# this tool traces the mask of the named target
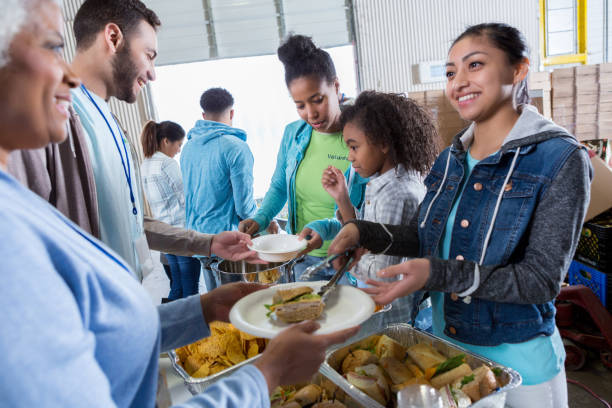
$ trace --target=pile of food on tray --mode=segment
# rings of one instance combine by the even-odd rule
[[[336,385],[331,381],[320,374],[317,374],[310,383],[279,387],[275,389],[270,397],[271,403],[271,408],[338,408],[361,407],[348,396]]]
[[[211,336],[177,349],[176,353],[180,364],[191,377],[198,378],[203,378],[217,373],[257,355],[263,351],[268,340],[256,337],[242,332],[229,323],[215,321],[210,324]]]
[[[483,364],[473,369],[466,362],[466,354],[447,356],[443,355],[429,344],[422,342],[405,347],[386,335],[374,335],[354,345],[342,361],[340,371],[347,381],[385,407],[394,399],[392,394],[407,386],[417,384],[428,385],[438,390],[451,406],[466,407],[502,387],[501,369]]]

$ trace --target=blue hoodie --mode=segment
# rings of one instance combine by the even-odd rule
[[[240,221],[253,216],[257,210],[253,197],[253,156],[246,142],[246,132],[215,121],[198,120],[187,136],[188,140],[183,149],[180,160],[185,194],[186,214],[186,228],[201,232],[214,234],[223,231],[236,230]]]

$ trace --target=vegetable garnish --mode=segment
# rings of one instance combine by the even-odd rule
[[[461,379],[461,384],[460,388],[461,388],[465,385],[471,382],[475,379],[475,375],[473,374],[472,374],[468,376],[464,376],[462,380]]]
[[[458,367],[465,362],[466,354],[460,354],[451,358],[450,358],[443,362],[438,365],[434,376],[438,375],[451,370]]]

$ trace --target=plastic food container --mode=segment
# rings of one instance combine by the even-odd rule
[[[386,335],[407,347],[417,343],[428,343],[444,355],[450,357],[463,353],[466,355],[466,361],[473,369],[484,364],[493,367],[498,367],[502,370],[501,379],[506,385],[498,391],[487,396],[474,403],[469,407],[503,408],[506,400],[506,391],[518,387],[522,381],[520,374],[511,368],[504,367],[485,358],[472,353],[449,342],[406,324],[392,324],[375,334]],[[336,384],[356,401],[366,407],[373,408],[386,408],[351,384],[340,374],[339,369],[343,360],[354,345],[369,336],[365,336],[350,345],[335,349],[328,352],[324,364],[320,367],[320,372]]]

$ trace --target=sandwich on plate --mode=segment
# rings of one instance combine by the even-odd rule
[[[300,286],[289,289],[278,290],[273,298],[273,303],[264,305],[268,311],[267,316],[272,318],[273,314],[277,319],[286,323],[294,323],[306,320],[314,320],[320,317],[323,311],[325,305],[320,296],[314,293],[312,288],[307,286]]]

